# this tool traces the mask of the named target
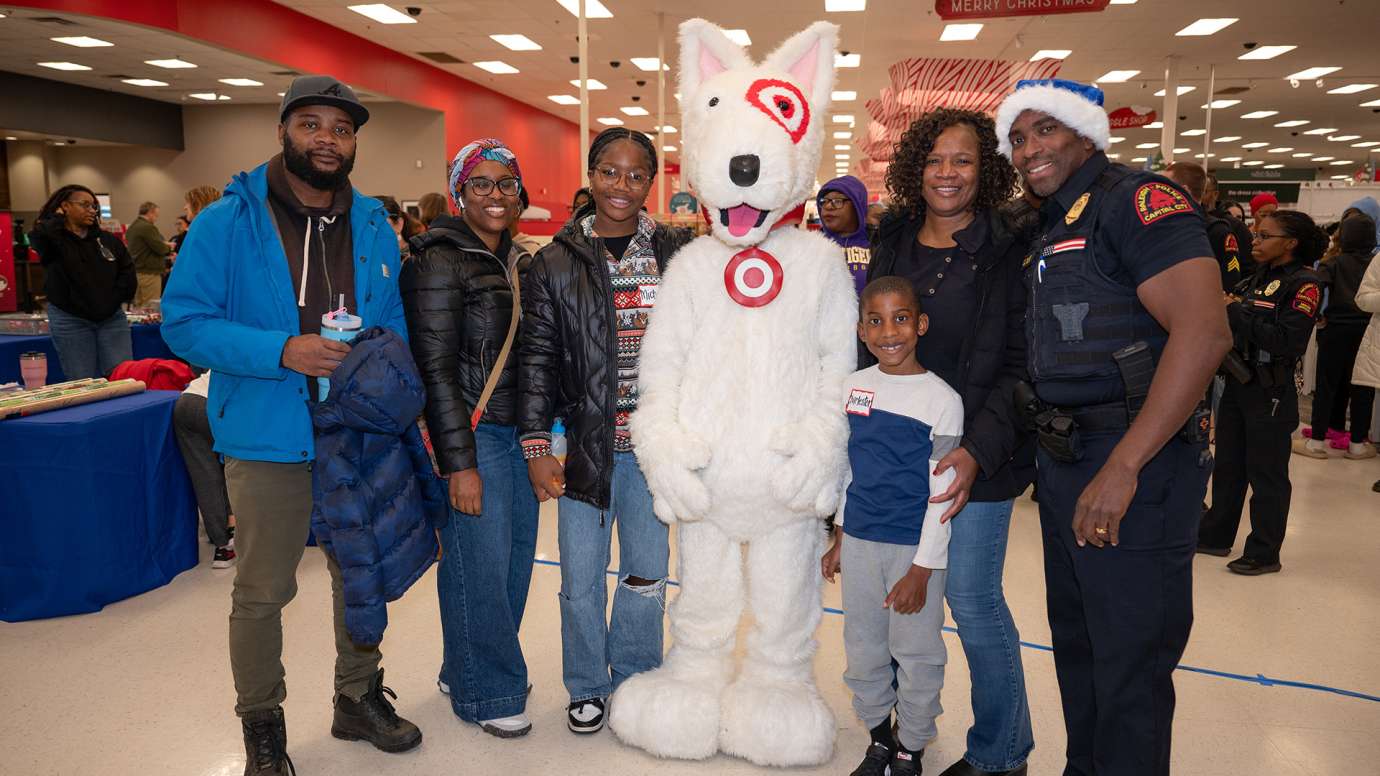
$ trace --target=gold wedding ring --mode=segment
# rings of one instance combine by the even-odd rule
[[[1096,533],[1100,535],[1104,535],[1108,533],[1108,529],[1103,527],[1098,527],[1094,529]]]

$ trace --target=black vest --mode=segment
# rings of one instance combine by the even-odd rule
[[[1099,217],[1117,184],[1135,173],[1119,164],[1108,165],[1083,196],[1088,197],[1080,214],[1076,205],[1069,212],[1073,223],[1067,217],[1050,226],[1035,246],[1027,267],[1029,299],[1026,325],[1029,373],[1041,397],[1060,404],[1062,391],[1041,390],[1041,384],[1095,381],[1107,383],[1101,400],[1114,401],[1124,396],[1120,374],[1112,354],[1140,340],[1148,344],[1157,363],[1169,335],[1139,301],[1134,287],[1107,276],[1095,261],[1094,249]]]
[[[1306,283],[1314,283],[1324,288],[1327,281],[1315,270],[1301,263],[1255,271],[1239,284],[1235,291],[1252,318],[1263,317],[1276,327],[1282,327],[1281,316],[1286,312],[1299,289]],[[1235,349],[1255,372],[1258,386],[1265,387],[1292,385],[1296,365],[1302,356],[1274,354],[1248,341],[1238,331],[1233,331]]]

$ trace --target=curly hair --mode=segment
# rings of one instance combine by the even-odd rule
[[[975,131],[979,142],[978,191],[972,207],[979,210],[992,209],[1011,198],[1015,190],[1016,172],[1007,159],[998,152],[998,143],[993,118],[977,111],[941,108],[929,112],[919,118],[905,131],[895,149],[886,173],[886,184],[894,209],[911,217],[924,218],[926,205],[923,195],[923,173],[925,162],[940,134],[951,126],[966,124]]]
[[[192,188],[185,194],[184,201],[188,206],[193,218],[208,206],[221,198],[221,190],[213,186],[203,185]]]

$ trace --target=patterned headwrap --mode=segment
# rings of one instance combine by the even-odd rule
[[[521,173],[516,156],[501,140],[494,138],[486,138],[474,141],[463,147],[455,156],[449,166],[448,177],[449,186],[448,190],[450,198],[457,209],[462,207],[456,196],[456,192],[470,176],[477,165],[484,161],[495,161],[507,167],[512,176],[521,180]]]

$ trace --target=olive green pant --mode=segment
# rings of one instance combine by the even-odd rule
[[[310,463],[288,464],[226,458],[226,485],[232,510],[236,517],[235,548],[237,559],[229,627],[229,646],[232,671],[237,694],[236,713],[240,715],[275,708],[286,698],[285,671],[282,662],[282,609],[297,593],[296,571],[305,549],[313,503]],[[355,645],[345,629],[342,577],[335,559],[327,553],[327,565],[331,576],[336,653],[334,686],[336,693],[357,700],[366,693],[382,657],[377,645]]]

